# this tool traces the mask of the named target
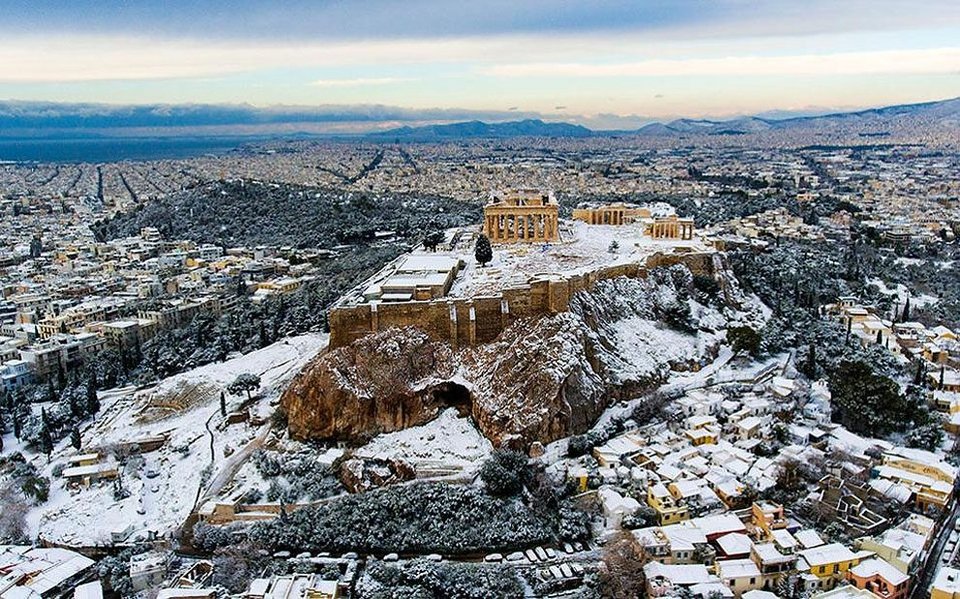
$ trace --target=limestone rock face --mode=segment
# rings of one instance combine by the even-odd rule
[[[534,441],[543,444],[588,430],[611,403],[643,395],[665,380],[671,370],[695,370],[713,358],[724,337],[727,322],[752,317],[721,297],[702,302],[693,295],[692,273],[680,264],[653,270],[646,279],[615,279],[598,282],[590,292],[581,292],[571,300],[570,312],[516,320],[491,342],[454,352],[450,346],[413,327],[387,329],[316,357],[296,378],[281,398],[293,437],[362,441],[374,435],[423,424],[451,405],[472,416],[480,431],[495,444],[526,451]]]
[[[281,405],[287,414],[291,435],[301,438],[360,440],[379,433],[389,432],[425,423],[433,418],[448,404],[432,386],[432,382],[445,380],[453,373],[454,360],[448,345],[432,341],[425,333],[413,328],[387,330],[364,338],[349,346],[320,354],[299,373],[281,397]]]
[[[608,396],[602,364],[591,362],[595,340],[581,318],[571,313],[563,313],[530,321],[522,320],[511,325],[496,341],[464,353],[464,370],[472,382],[473,396],[473,416],[480,429],[494,444],[524,449],[533,441],[548,442],[588,428],[608,404]]]

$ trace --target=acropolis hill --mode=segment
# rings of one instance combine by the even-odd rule
[[[521,235],[513,234],[518,221],[508,218],[509,240],[493,244],[492,261],[480,266],[473,252],[482,229],[476,225],[449,230],[433,252],[422,247],[400,257],[342,297],[329,314],[331,342],[294,380],[281,399],[294,437],[354,441],[428,422],[449,405],[469,414],[492,443],[526,449],[532,441],[547,442],[587,429],[611,402],[649,390],[671,371],[695,370],[717,354],[727,318],[750,319],[752,310],[728,275],[722,255],[708,243],[692,235],[692,226],[662,206],[652,206],[649,213],[609,225],[557,219],[556,242],[521,240],[535,228],[529,218]],[[719,296],[708,305],[689,299],[695,276],[715,281]]]
[[[713,247],[693,236],[693,223],[676,217],[668,206],[633,209],[638,218],[618,219],[616,224],[589,224],[580,220],[553,220],[557,210],[546,195],[528,193],[527,198],[536,198],[535,206],[496,197],[486,209],[483,232],[496,235],[492,262],[483,266],[476,263],[474,249],[481,227],[466,227],[449,231],[435,252],[420,248],[398,258],[344,296],[329,312],[330,348],[343,347],[369,334],[393,327],[416,326],[436,339],[449,342],[454,348],[492,341],[516,319],[566,311],[574,293],[591,288],[597,281],[620,277],[643,277],[650,268],[682,262],[694,273],[708,274]]]

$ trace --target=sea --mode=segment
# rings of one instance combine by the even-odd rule
[[[58,163],[95,162],[113,162],[127,160],[140,160],[185,159],[210,154],[222,154],[248,143],[261,140],[248,137],[180,137],[173,138],[123,137],[119,138],[24,138],[0,138],[0,163],[21,163],[44,162]]]

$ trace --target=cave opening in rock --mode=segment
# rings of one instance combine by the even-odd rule
[[[447,381],[432,387],[430,391],[433,399],[436,404],[444,405],[456,408],[458,412],[461,416],[467,416],[471,415],[472,409],[472,397],[470,391],[464,386],[457,383]]]

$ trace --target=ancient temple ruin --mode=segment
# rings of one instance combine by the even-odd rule
[[[515,190],[494,195],[484,209],[484,234],[494,243],[553,242],[559,241],[559,233],[558,224],[559,216],[557,203],[551,193],[532,190]]]

